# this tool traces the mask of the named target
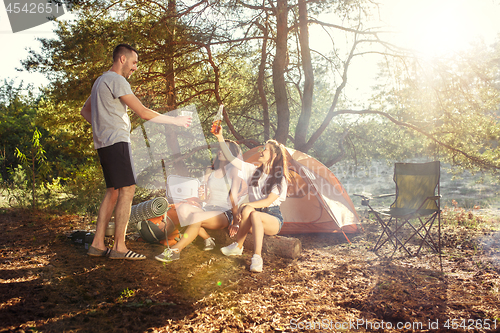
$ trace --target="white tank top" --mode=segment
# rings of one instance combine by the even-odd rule
[[[207,184],[209,191],[209,199],[206,204],[211,205],[222,207],[228,210],[232,207],[229,199],[229,193],[232,183],[232,179],[226,174],[223,178],[218,178],[214,176],[214,171],[209,176]]]

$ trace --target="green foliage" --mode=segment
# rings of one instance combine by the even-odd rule
[[[32,203],[32,209],[36,209],[36,190],[38,184],[43,184],[46,176],[49,173],[50,169],[46,160],[45,151],[40,142],[41,133],[37,129],[33,132],[32,145],[30,151],[27,155],[16,148],[16,156],[20,161],[23,168],[18,170],[26,170],[26,175],[25,179],[28,179],[28,185],[31,185]]]
[[[388,83],[377,88],[379,92],[373,99],[373,106],[383,110],[396,119],[414,127],[383,134],[407,148],[415,144],[419,153],[438,158],[455,166],[473,171],[486,170],[498,170],[500,166],[498,159],[500,155],[499,145],[500,135],[500,127],[498,121],[498,106],[500,102],[500,91],[496,77],[500,68],[497,60],[500,49],[490,48],[483,44],[479,44],[467,51],[449,58],[433,59],[425,61],[406,59],[395,61],[383,68],[382,75]],[[390,152],[398,152],[394,147],[390,147],[384,156],[391,157]],[[399,140],[394,136],[404,134]],[[386,119],[383,123],[389,123]]]
[[[17,207],[26,208],[30,206],[30,197],[26,195],[32,190],[32,187],[28,185],[29,180],[28,179],[26,170],[23,170],[23,166],[16,166],[11,172],[11,176],[12,182],[8,183],[4,183],[5,189],[7,193],[7,198],[8,204],[12,207]]]
[[[118,299],[119,303],[121,301],[123,301],[128,298],[134,297],[135,295],[135,291],[128,288],[125,288],[121,293],[119,298]]]
[[[35,123],[34,119],[36,114],[35,100],[32,96],[24,94],[25,89],[29,91],[29,87],[24,87],[22,83],[15,88],[13,81],[4,80],[4,84],[0,86],[0,148],[2,159],[0,174],[6,182],[9,178],[8,170],[12,169],[19,164],[15,154],[16,147],[22,151],[29,149]]]
[[[74,213],[97,215],[98,209],[105,192],[105,186],[102,172],[98,161],[94,160],[89,160],[87,164],[78,167],[67,180],[65,184],[65,191],[67,195],[58,205],[58,209]]]
[[[33,199],[30,195],[34,189],[28,176],[30,172],[29,170],[25,170],[22,166],[16,166],[11,172],[11,181],[7,182],[3,184],[3,190],[7,199],[9,206],[17,208],[25,208],[33,207]],[[36,194],[35,201],[35,206],[39,209],[55,208],[64,197],[66,196],[64,187],[60,183],[60,179],[53,179],[52,182],[46,182],[42,184],[35,184],[35,190]]]
[[[83,128],[75,116],[76,112],[62,112],[56,108],[54,104],[45,98],[36,98],[31,95],[29,87],[24,87],[22,83],[17,87],[13,85],[13,81],[5,82],[0,88],[0,176],[5,181],[10,181],[9,171],[17,167],[21,161],[16,156],[17,150],[28,156],[33,148],[33,132],[37,130],[39,134],[38,143],[44,149],[45,162],[42,166],[51,170],[45,176],[48,180],[60,178],[62,183],[71,173],[74,165],[81,165],[92,152],[91,138],[86,140],[86,133],[91,133],[89,126]],[[65,110],[69,110],[71,102],[60,106]]]

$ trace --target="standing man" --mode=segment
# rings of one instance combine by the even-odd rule
[[[92,125],[94,146],[98,153],[106,184],[106,193],[99,209],[95,237],[87,255],[100,257],[107,256],[112,259],[143,260],[145,256],[128,250],[125,243],[125,236],[130,214],[136,184],[130,150],[130,135],[131,125],[127,110],[127,106],[141,118],[145,120],[150,120],[156,123],[171,124],[179,126],[189,127],[192,118],[183,116],[173,117],[162,115],[145,107],[133,93],[127,80],[137,68],[138,58],[138,50],[126,44],[120,44],[113,50],[113,64],[111,69],[98,78],[93,85],[90,97],[86,101],[81,111],[81,115]],[[112,249],[107,248],[104,243],[105,231],[114,210],[115,214],[115,227],[114,244]]]

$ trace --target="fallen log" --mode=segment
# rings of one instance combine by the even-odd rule
[[[302,249],[301,241],[297,238],[281,236],[276,235],[272,236],[264,235],[263,246],[262,252],[279,256],[285,258],[289,258],[294,259],[300,256]],[[210,236],[215,238],[218,244],[225,246],[234,242],[235,238],[230,238],[227,229],[222,229],[218,230],[207,230]],[[249,234],[245,240],[243,248],[253,250],[254,246],[254,238],[252,234]]]

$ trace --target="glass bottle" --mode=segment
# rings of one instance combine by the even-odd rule
[[[206,183],[204,182],[202,182],[199,189],[199,198],[201,201],[205,201],[207,196],[207,192]]]
[[[214,134],[219,134],[221,128],[221,124],[223,116],[223,107],[222,103],[219,107],[219,108],[218,112],[214,118],[213,125],[212,123],[211,133]]]

